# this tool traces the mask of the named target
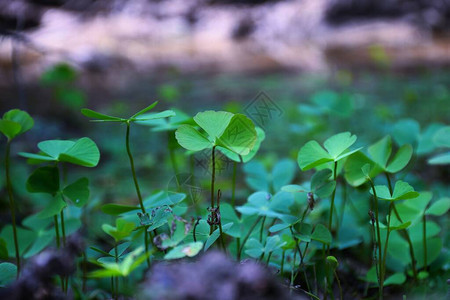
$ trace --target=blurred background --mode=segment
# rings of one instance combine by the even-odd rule
[[[19,142],[14,144],[12,153],[23,151],[37,152],[36,143],[48,139],[69,139],[89,136],[97,142],[102,154],[100,167],[89,171],[98,200],[125,202],[133,195],[124,145],[125,128],[119,125],[90,123],[80,112],[80,108],[87,107],[106,113],[126,117],[156,100],[160,101],[156,110],[175,108],[189,116],[206,109],[225,110],[247,114],[266,132],[266,138],[257,157],[269,170],[279,158],[295,159],[299,148],[309,139],[323,140],[335,133],[348,130],[358,135],[358,143],[365,145],[372,143],[386,134],[391,134],[398,145],[412,142],[417,152],[418,176],[427,183],[446,181],[449,171],[444,167],[427,168],[426,158],[437,151],[432,139],[434,133],[450,120],[450,0],[128,0],[0,0],[0,112],[16,107],[27,110],[36,121],[36,126]],[[150,127],[134,126],[132,132],[132,145],[144,191],[148,194],[155,189],[165,189],[176,171],[198,168],[174,143],[173,132],[152,132]],[[24,161],[16,156],[15,184],[25,200],[31,196],[22,188],[29,173]],[[174,151],[178,170],[173,170],[167,150],[169,145]],[[273,108],[264,110],[264,119],[256,113],[264,103]],[[249,191],[241,190],[242,201]],[[243,180],[237,184],[244,189]],[[24,204],[21,210],[31,209]]]

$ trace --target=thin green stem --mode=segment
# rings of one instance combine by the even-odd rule
[[[175,174],[175,175],[179,174],[178,167],[178,165],[176,161],[176,158],[172,141],[172,139],[171,134],[174,132],[168,131],[167,134],[167,140],[169,152],[169,154],[173,170]]]
[[[115,283],[116,299],[118,298],[119,290],[119,279],[116,275],[115,279]],[[119,260],[118,259],[118,253],[117,242],[115,242],[114,249],[115,257],[115,261],[117,264]]]
[[[268,266],[273,252],[269,252],[269,254],[266,262],[266,266]]]
[[[414,250],[408,231],[404,229],[400,231],[403,236],[407,241],[409,246],[409,250],[412,264],[413,274],[414,280],[417,281],[418,277],[416,265],[416,261],[415,257]],[[389,189],[391,195],[393,195],[393,191],[391,181],[388,172],[384,172],[385,176],[387,180]],[[403,222],[394,204],[393,207],[394,212],[398,220],[402,223],[404,223]]]
[[[333,270],[336,281],[337,281],[340,294],[340,299],[343,300],[344,298],[343,299],[343,294],[341,284],[339,278],[335,269]]]
[[[60,240],[59,227],[57,215],[54,215],[54,225],[56,237],[56,242],[58,250],[60,247]]]
[[[210,205],[211,209],[214,209],[214,203],[215,183],[215,146],[213,146],[212,151],[212,159],[211,157],[212,163],[211,184],[210,199]],[[212,223],[210,226],[210,234],[212,234],[214,230],[214,226]]]
[[[86,291],[86,284],[87,272],[86,268],[87,266],[87,262],[86,251],[83,251],[82,255],[83,257],[82,277],[82,292],[85,293]]]
[[[126,148],[129,159],[134,183],[139,202],[142,213],[145,214],[146,212],[143,202],[136,174],[135,170],[134,161],[130,148],[129,138],[130,134],[130,125],[129,121],[127,121],[126,142]]]
[[[241,254],[244,247],[248,239],[258,223],[262,218],[262,216],[259,216],[256,220],[252,225],[246,236],[244,238],[241,245],[239,250],[238,253],[238,260],[240,260]]]
[[[147,232],[147,228],[145,226],[144,229],[144,236],[145,250],[147,254],[148,252],[148,237],[150,234],[151,233]],[[150,267],[151,263],[150,262],[150,256],[147,255],[146,259],[148,267]]]
[[[281,261],[280,272],[281,276],[283,276],[284,270],[285,253],[285,251],[283,248]]]
[[[391,213],[393,205],[394,202],[391,202],[389,206],[388,218],[387,225],[387,229],[386,238],[384,246],[383,256],[383,260],[381,272],[381,292],[383,292],[384,278],[385,280],[386,270],[386,261],[388,244],[390,233],[390,229]]]
[[[63,246],[67,245],[66,244],[66,241],[65,226],[64,214],[64,210],[61,210],[60,214],[61,220],[61,227]]]
[[[262,244],[263,241],[263,236],[264,228],[266,217],[267,216],[264,216],[261,224],[260,231],[259,239]]]
[[[382,268],[382,256],[381,243],[381,239],[379,221],[378,196],[377,198],[377,196],[375,187],[373,181],[370,179],[368,180],[370,184],[372,189],[374,202],[375,212],[376,230],[377,236],[377,240],[378,246],[377,244],[378,252],[378,263],[379,267],[378,268],[380,272],[380,276],[381,278]],[[380,281],[379,288],[379,299],[383,299],[383,282],[380,277],[379,280]]]
[[[128,120],[126,123],[127,127],[126,134],[126,148],[129,159],[132,175],[137,195],[142,213],[145,215],[146,211],[144,206],[142,197],[135,170],[134,161],[130,148],[130,144],[129,140],[130,134],[130,123]],[[148,245],[148,239],[147,234],[148,234],[146,229],[144,226],[144,234],[145,252],[147,256],[147,265],[150,266],[150,259],[148,253],[149,252]]]
[[[111,294],[112,298],[116,299],[115,293],[114,278],[115,277],[111,276]]]
[[[334,205],[335,197],[337,186],[337,161],[335,161],[334,166],[333,180],[334,180],[336,184],[331,196],[331,202],[330,211],[328,229],[329,227],[330,232],[332,232],[332,222],[334,210]],[[329,256],[330,245],[327,245],[327,253]]]
[[[424,271],[427,271],[427,247],[426,230],[426,216],[424,212],[423,217],[423,238],[424,256]]]
[[[236,183],[237,167],[237,163],[235,160],[233,163],[233,167],[232,184],[232,189],[231,204],[234,209],[235,206],[235,195]]]
[[[5,162],[6,184],[9,200],[10,209],[12,222],[14,243],[17,268],[17,278],[19,277],[21,268],[20,263],[20,254],[18,242],[17,228],[16,224],[15,203],[13,195],[11,180],[10,175],[10,154],[11,140],[8,139],[6,147]]]
[[[291,270],[290,287],[290,293],[292,293],[292,290],[294,282],[294,273],[296,257],[297,251],[294,251],[294,256],[292,262]]]

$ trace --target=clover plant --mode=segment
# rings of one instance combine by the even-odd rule
[[[13,230],[13,235],[17,268],[17,277],[20,273],[20,253],[17,234],[16,221],[16,206],[13,193],[10,175],[10,153],[12,140],[18,136],[23,134],[31,129],[34,125],[34,121],[27,112],[18,109],[14,109],[5,113],[0,121],[0,131],[7,139],[5,157],[5,168],[6,186],[8,194]]]
[[[212,168],[211,179],[211,193],[210,198],[211,204],[209,209],[211,212],[210,217],[210,233],[212,234],[214,230],[214,225],[218,225],[222,237],[222,226],[220,220],[217,216],[220,215],[220,208],[219,197],[217,200],[217,207],[215,207],[215,149],[224,149],[241,156],[248,155],[255,145],[257,141],[257,134],[254,123],[247,117],[241,114],[234,114],[222,111],[206,111],[197,114],[194,118],[195,123],[201,128],[202,132],[190,125],[181,125],[177,130],[175,134],[177,141],[183,148],[193,151],[200,151],[206,149],[211,149]]]

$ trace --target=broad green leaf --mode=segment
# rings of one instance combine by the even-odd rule
[[[264,252],[268,255],[271,251],[272,252],[278,248],[280,248],[286,244],[287,243],[282,240],[281,239],[279,235],[273,235],[268,237],[267,236],[266,243],[264,248]]]
[[[255,144],[257,139],[257,135],[254,124],[249,118],[242,114],[235,114],[231,119],[223,132],[216,141],[216,144],[236,153],[240,155],[248,155]]]
[[[2,262],[4,263],[0,263],[0,287],[3,287],[14,281],[16,278],[17,273],[17,269],[16,265],[13,264],[8,262]]]
[[[7,246],[7,245],[6,241],[2,238],[0,238],[0,259],[5,260],[7,260],[9,257]]]
[[[390,136],[386,136],[374,144],[368,147],[368,151],[373,160],[378,164],[384,169],[385,169],[392,150],[392,143],[391,138]]]
[[[76,141],[74,145],[69,149],[60,154],[59,160],[87,167],[94,167],[98,164],[100,157],[100,153],[98,148],[94,141],[89,138],[84,137]]]
[[[30,163],[30,160],[35,161],[38,163],[46,162],[51,161],[56,161],[56,159],[52,157],[45,155],[22,152],[19,152],[18,154],[23,157],[30,159],[29,161]]]
[[[127,277],[129,274],[143,263],[151,253],[150,252],[140,255],[144,250],[142,246],[127,254],[122,261],[118,263],[112,262],[106,262],[102,263],[93,261],[104,269],[94,271],[89,274],[89,277],[95,277],[99,278],[117,276]]]
[[[1,132],[9,139],[7,140],[11,140],[14,138],[20,133],[21,129],[21,128],[20,124],[13,121],[8,120],[0,119],[0,132]]]
[[[29,130],[34,126],[34,122],[30,115],[26,112],[18,109],[12,109],[4,114],[2,119],[0,119],[0,131],[10,140],[21,134],[22,134]]]
[[[332,170],[328,169],[324,169],[317,172],[312,176],[311,181],[311,190],[313,191],[319,188],[328,182],[328,181],[332,175]]]
[[[313,227],[311,224],[305,223],[296,223],[294,227],[297,233],[296,235],[301,241],[306,242],[310,242],[311,240],[312,233],[313,229]],[[325,231],[323,230],[322,230],[323,232]],[[325,233],[324,237],[326,235]]]
[[[389,228],[390,233],[391,232],[396,230],[400,230],[408,228],[411,224],[411,221],[408,221],[403,223],[392,217]],[[385,225],[380,222],[380,229],[387,229],[387,226]]]
[[[317,142],[313,140],[305,144],[300,150],[298,154],[298,163],[301,169],[304,171],[308,170],[327,162],[333,161],[333,159]]]
[[[272,171],[273,183],[273,187],[275,191],[280,191],[281,187],[287,184],[291,183],[295,176],[296,171],[296,167],[295,162],[289,159],[283,159],[276,163]]]
[[[161,206],[163,207],[159,207],[152,211],[152,216],[149,221],[149,225],[150,227],[146,230],[150,232],[162,226],[168,222],[168,217],[173,215],[172,210],[169,206]],[[183,237],[184,239],[184,235],[183,233]]]
[[[343,152],[344,153],[338,156],[338,157],[333,160],[336,161],[336,162],[342,160],[342,159],[354,154],[355,153],[361,150],[364,147],[359,147],[359,148],[352,150],[347,150]]]
[[[430,265],[435,260],[438,258],[442,248],[443,247],[442,240],[440,237],[433,237],[435,238],[427,239],[427,264]],[[417,261],[416,267],[419,269],[423,267],[424,265],[424,246],[422,241],[420,240],[421,241],[413,242],[413,245],[415,257]]]
[[[394,139],[398,145],[411,144],[415,144],[420,134],[420,127],[419,123],[415,120],[411,119],[402,119],[397,122],[392,128],[392,135]]]
[[[419,193],[414,191],[413,187],[411,186],[406,182],[401,181],[397,181],[394,187],[393,195],[393,199],[396,200],[403,200],[408,199],[415,198],[419,196]]]
[[[435,144],[434,137],[437,132],[442,128],[444,127],[444,125],[439,123],[433,123],[429,125],[428,125],[426,129],[421,133],[416,151],[417,155],[421,156],[427,154],[431,153],[436,149],[437,145]]]
[[[29,258],[39,253],[43,250],[55,240],[55,235],[54,230],[50,230],[46,231],[41,230],[37,232],[37,237],[34,242],[25,255],[24,258]]]
[[[205,244],[204,251],[207,251],[210,247],[210,246],[214,244],[215,241],[219,238],[220,234],[220,230],[218,227],[211,235],[207,240]],[[233,223],[228,223],[222,226],[222,233],[224,233],[226,232],[232,227]]]
[[[223,224],[233,223],[230,229],[226,232],[226,234],[234,237],[237,238],[241,237],[241,227],[243,224],[243,220],[240,219],[237,215],[234,209],[230,204],[226,203],[221,203],[220,207],[221,219]],[[208,229],[209,231],[209,226]]]
[[[412,146],[408,144],[401,146],[400,148],[395,155],[392,160],[389,164],[386,169],[389,173],[394,173],[398,172],[404,168],[409,162],[412,156],[413,150]]]
[[[349,132],[344,132],[335,135],[329,138],[324,142],[324,146],[325,148],[333,159],[335,160],[347,149],[352,145],[354,144],[357,138],[356,135],[353,135]]]
[[[28,191],[32,193],[47,193],[52,195],[59,191],[60,186],[59,185],[59,172],[57,167],[49,166],[44,166],[46,167],[41,167],[35,170],[30,176],[27,181],[26,186]]]
[[[59,214],[67,205],[67,204],[63,199],[62,195],[60,193],[56,193],[56,195],[52,198],[48,204],[42,211],[38,213],[38,217],[42,219],[52,217]]]
[[[242,156],[227,149],[222,147],[217,148],[230,159],[236,162],[241,162],[241,157],[243,163],[249,162],[256,154],[258,151],[262,142],[265,138],[265,134],[263,130],[259,127],[255,127],[255,128],[257,135],[257,139],[255,144],[251,150],[250,150],[249,154]]]
[[[450,148],[450,126],[445,126],[437,131],[434,136],[433,139],[436,146],[441,147],[445,147]]]
[[[264,191],[268,192],[270,189],[270,184],[268,180],[268,174],[266,170],[263,165],[259,161],[253,160],[248,163],[244,164],[243,170],[246,174],[245,180],[249,187],[256,191]]]
[[[272,232],[270,233],[281,231],[285,229],[290,227],[291,225],[292,224],[284,223],[279,223],[274,225],[269,228],[269,232]]]
[[[156,101],[154,102],[145,108],[136,113],[132,116],[129,118],[131,119],[135,118],[145,113],[155,107],[158,103],[158,101]]]
[[[318,241],[325,244],[330,244],[332,240],[332,238],[331,234],[327,228],[323,225],[321,224],[317,224],[311,236],[311,239],[314,240]]]
[[[261,255],[264,251],[264,247],[258,240],[254,238],[249,238],[245,246],[246,250],[245,249],[245,253],[251,257],[256,258],[260,257]]]
[[[191,257],[195,256],[199,253],[203,246],[203,242],[192,242],[194,243],[184,244],[176,247],[167,253],[164,257],[164,259],[177,259],[185,257]]]
[[[121,218],[117,218],[119,219],[116,219],[116,227],[107,224],[103,224],[102,227],[103,231],[115,239],[116,242],[118,242],[129,236],[131,233],[135,228],[135,224],[133,222],[129,222],[126,220]]]
[[[426,214],[429,215],[441,216],[447,213],[450,208],[450,198],[446,197],[444,197],[435,202],[426,210]]]
[[[296,244],[295,240],[293,239],[291,235],[287,234],[283,234],[281,238],[281,239],[284,243],[284,245],[280,247],[284,250],[294,249]]]
[[[65,140],[46,140],[48,141],[43,141],[39,143],[38,142],[38,147],[41,151],[57,160],[61,154],[65,152],[75,145],[75,141]]]
[[[427,191],[422,191],[418,197],[409,200],[404,202],[402,204],[412,208],[420,212],[421,217],[423,213],[434,195],[431,192]]]
[[[189,125],[181,125],[174,134],[179,144],[184,148],[188,150],[195,151],[199,151],[205,149],[210,148],[214,145],[207,138],[196,129]]]
[[[370,166],[370,170],[368,174],[370,178],[375,178],[382,170],[380,166],[376,164],[368,157],[363,153],[359,151],[348,158],[344,166],[344,176],[347,182],[351,185],[355,187],[359,186],[366,182],[368,178],[363,172],[361,168],[368,164]]]
[[[423,242],[423,222],[418,222],[418,223],[412,226],[408,229],[410,237],[410,239],[414,242]],[[433,221],[427,219],[426,224],[426,238],[427,240],[432,238],[440,233],[441,229],[437,223]]]
[[[93,121],[100,121],[107,122],[105,121],[116,122],[124,122],[127,120],[122,118],[111,116],[94,111],[93,110],[84,108],[84,109],[81,110],[81,113],[85,116],[93,119],[97,119]]]
[[[70,199],[75,206],[80,207],[84,206],[89,198],[89,180],[85,177],[79,179],[73,183],[65,187],[63,191],[64,196],[65,196]]]
[[[401,273],[396,273],[390,276],[385,280],[383,285],[385,286],[392,285],[401,285],[406,281],[406,277],[405,274]]]
[[[113,215],[120,215],[124,213],[136,210],[140,210],[140,207],[136,206],[132,206],[115,204],[106,204],[101,207],[101,211],[106,214]]]
[[[17,233],[19,249],[19,253],[22,257],[26,252],[35,239],[36,237],[36,233],[32,231],[18,227],[17,228]],[[10,258],[15,256],[15,248],[14,243],[13,230],[12,226],[8,224],[3,227],[0,234],[0,238],[1,238],[8,242],[6,245]]]
[[[390,200],[392,199],[392,196],[391,195],[388,187],[384,185],[376,185],[375,188],[376,194],[379,199],[383,199]],[[370,192],[373,196],[373,192],[372,189],[370,189]]]
[[[441,165],[450,164],[450,152],[448,152],[446,153],[440,154],[433,157],[428,160],[428,163],[434,165]]]
[[[134,117],[130,119],[138,124],[143,125],[147,125],[146,122],[158,119],[161,119],[175,116],[175,112],[171,110],[165,110],[165,111],[154,113],[143,114],[138,117]]]
[[[411,186],[407,183],[399,180],[400,181],[397,181],[394,187],[393,195],[391,195],[389,190],[387,186],[381,185],[383,186],[375,186],[376,193],[378,198],[381,199],[392,201],[403,200],[415,198],[419,196],[419,193],[414,191],[413,187]],[[372,190],[370,190],[370,193],[373,194]]]
[[[289,185],[283,186],[281,189],[281,191],[294,193],[297,192],[307,192],[310,190],[300,185],[292,184]]]
[[[31,129],[34,125],[34,121],[30,115],[25,111],[24,111],[17,109],[12,109],[4,114],[3,116],[3,120],[6,120],[15,122],[19,124],[20,126],[20,130],[18,134],[22,134]]]
[[[220,137],[225,130],[228,125],[233,117],[232,113],[221,111],[206,111],[198,113],[194,117],[194,121],[207,133],[214,142],[216,138]]]

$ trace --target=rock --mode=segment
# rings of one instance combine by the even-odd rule
[[[267,300],[274,299],[279,300],[304,299],[294,294],[291,296],[287,287],[282,286],[280,282],[271,274],[267,268],[251,260],[246,261],[240,264],[233,261],[221,252],[208,252],[195,262],[181,261],[169,263],[162,262],[154,266],[150,271],[145,281],[141,286],[141,291],[139,299],[170,300],[195,300]]]

